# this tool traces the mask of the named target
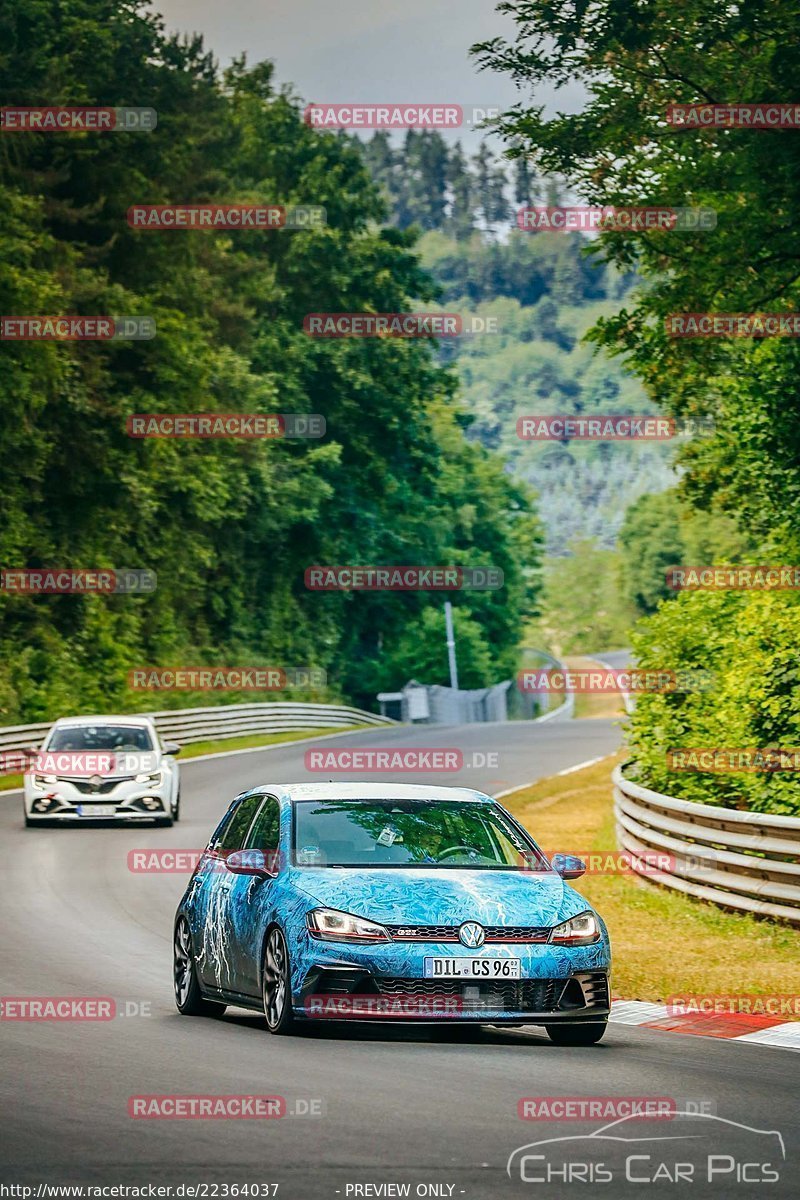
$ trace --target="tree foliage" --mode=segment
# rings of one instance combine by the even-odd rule
[[[131,696],[124,683],[130,665],[268,664],[324,666],[334,694],[371,704],[377,687],[392,686],[386,651],[438,596],[312,592],[304,587],[304,569],[316,563],[494,564],[505,570],[505,590],[466,599],[489,648],[487,684],[508,665],[521,616],[531,608],[536,582],[518,563],[536,563],[540,536],[529,493],[464,436],[454,380],[424,341],[387,338],[316,340],[303,333],[303,315],[317,311],[403,311],[428,303],[433,289],[413,250],[414,234],[383,226],[387,212],[358,150],[349,140],[305,126],[299,100],[273,86],[271,65],[236,62],[221,76],[199,40],[166,37],[161,20],[138,0],[8,0],[0,15],[0,104],[153,106],[160,116],[154,133],[11,134],[0,138],[0,309],[5,314],[139,314],[154,317],[158,333],[151,342],[3,343],[0,403],[3,509],[0,561],[4,566],[147,567],[158,573],[153,595],[101,597],[0,595],[0,707],[7,722],[112,706],[162,707],[164,696]],[[132,441],[124,429],[132,412],[322,412],[329,432],[322,441]],[[315,203],[327,209],[326,226],[294,232],[143,232],[127,227],[125,213],[131,204],[199,202]]]
[[[667,120],[669,104],[793,103],[800,72],[796,0],[719,4],[711,0],[642,0],[634,6],[602,0],[556,6],[541,0],[518,0],[500,5],[518,25],[514,44],[497,38],[473,48],[481,65],[508,72],[523,86],[582,84],[589,98],[580,113],[550,113],[521,105],[503,116],[502,132],[541,175],[561,175],[583,202],[601,205],[703,206],[717,211],[714,231],[604,232],[591,247],[596,255],[624,270],[635,269],[644,283],[617,314],[596,322],[593,340],[625,357],[655,402],[670,416],[713,419],[717,433],[689,442],[684,449],[682,493],[693,507],[711,515],[707,536],[696,543],[709,563],[720,563],[738,550],[742,561],[795,563],[800,549],[800,349],[796,338],[678,338],[669,336],[666,319],[673,314],[795,312],[800,306],[800,227],[796,220],[800,195],[800,142],[794,129],[678,127]],[[641,698],[633,723],[633,742],[648,782],[693,798],[798,812],[796,774],[733,776],[667,773],[664,755],[668,746],[794,746],[798,734],[797,604],[793,595],[688,594],[662,602],[634,644],[645,667],[703,667],[719,673],[714,693]],[[643,501],[626,522],[622,552],[630,559],[643,550],[645,526],[653,520],[656,544],[631,571],[632,599],[649,610],[660,600],[654,573],[667,553],[680,552],[687,528],[666,499]]]

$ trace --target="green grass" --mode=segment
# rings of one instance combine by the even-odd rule
[[[272,734],[258,733],[233,738],[212,740],[189,744],[182,747],[180,758],[184,761],[203,754],[268,746],[285,742],[311,739],[333,733],[350,732],[365,729],[374,729],[372,725],[357,724],[352,726],[328,727],[309,730],[297,730]],[[23,783],[23,775],[0,776],[0,792],[21,788]]]
[[[327,727],[310,730],[297,730],[271,734],[255,734],[238,737],[193,743],[184,747],[180,756],[182,760],[204,754],[227,750],[238,750],[271,745],[285,742],[310,739],[334,733],[349,732],[365,729],[374,729],[375,726],[360,724],[348,726]]]
[[[601,914],[609,927],[614,959],[612,983],[614,994],[626,999],[662,1002],[671,994],[684,992],[733,994],[800,993],[800,959],[796,929],[743,914],[731,913],[628,874],[589,874],[571,883]],[[527,827],[546,852],[616,851],[610,771],[619,758],[610,757],[599,763],[564,777],[552,777],[504,798],[503,803]]]
[[[614,691],[597,693],[576,693],[574,715],[576,719],[613,718],[625,717],[625,708],[621,693]],[[563,658],[564,663],[573,670],[607,670],[598,660],[584,656],[570,655]]]

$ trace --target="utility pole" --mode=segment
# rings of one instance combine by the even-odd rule
[[[453,689],[458,689],[458,679],[453,621],[452,614],[452,606],[450,601],[445,601],[444,607],[445,611],[446,633],[446,641],[448,653],[450,678],[450,684]]]

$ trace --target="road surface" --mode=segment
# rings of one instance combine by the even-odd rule
[[[123,1014],[106,1023],[1,1022],[3,1183],[213,1185],[206,1195],[225,1196],[225,1185],[278,1183],[280,1200],[393,1195],[460,1197],[630,1195],[641,1185],[621,1180],[623,1144],[613,1142],[603,1157],[614,1164],[614,1183],[526,1183],[505,1173],[510,1152],[534,1140],[589,1133],[603,1122],[535,1123],[518,1119],[518,1100],[531,1096],[663,1096],[713,1105],[720,1116],[758,1129],[782,1131],[787,1157],[777,1184],[693,1184],[692,1196],[790,1196],[797,1177],[797,1058],[784,1050],[612,1025],[601,1046],[583,1049],[555,1048],[542,1031],[316,1026],[294,1038],[271,1038],[258,1015],[231,1009],[222,1021],[182,1018],[173,1010],[170,927],[186,876],[131,874],[126,857],[132,847],[200,847],[234,793],[258,783],[310,778],[303,765],[307,744],[184,764],[183,820],[171,830],[79,828],[23,830],[19,795],[0,798],[3,996],[112,996]],[[495,793],[612,752],[621,736],[614,722],[593,720],[443,728],[396,728],[351,734],[316,745],[449,747],[498,756],[497,765],[470,766],[440,782],[467,783]],[[127,1114],[129,1096],[178,1093],[283,1095],[294,1114],[278,1120],[131,1120]],[[650,1196],[674,1196],[678,1183],[654,1183]],[[681,1158],[671,1142],[659,1157]],[[391,779],[418,783],[422,777],[406,774]],[[648,1153],[639,1173],[659,1160]]]

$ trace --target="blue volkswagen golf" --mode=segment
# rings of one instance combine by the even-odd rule
[[[261,786],[236,797],[214,833],[179,904],[174,931],[175,1003],[182,1014],[220,1016],[229,1004],[263,1011],[270,1033],[289,1034],[304,1019],[342,1018],[544,1025],[553,1042],[568,1045],[593,1045],[604,1035],[609,1012],[610,945],[604,922],[565,881],[584,873],[582,861],[563,854],[549,862],[524,829],[494,799],[471,789],[428,786],[330,783]]]

